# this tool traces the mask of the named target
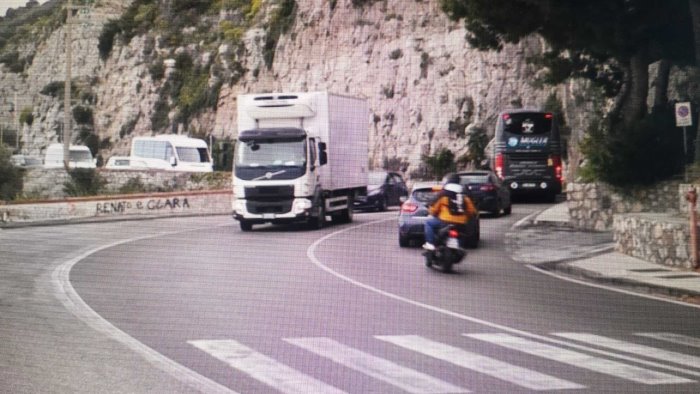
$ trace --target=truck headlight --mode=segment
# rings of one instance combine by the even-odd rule
[[[310,200],[306,199],[298,199],[294,201],[293,209],[293,213],[298,215],[303,213],[308,210],[312,208],[312,203]]]

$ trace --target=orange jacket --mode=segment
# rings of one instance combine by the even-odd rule
[[[460,215],[455,215],[450,212],[449,207],[449,203],[450,197],[442,191],[436,200],[430,205],[429,210],[431,215],[445,222],[455,224],[466,224],[472,217],[476,216],[477,211],[470,198],[464,195],[465,213]]]

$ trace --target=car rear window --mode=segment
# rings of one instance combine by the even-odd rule
[[[418,201],[423,203],[427,203],[433,200],[438,192],[431,190],[433,189],[418,189],[413,192],[413,197]]]
[[[488,183],[489,181],[489,176],[486,174],[477,174],[473,175],[464,175],[460,176],[460,183],[462,184],[479,183]]]

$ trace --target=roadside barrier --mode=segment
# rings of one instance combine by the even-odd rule
[[[228,190],[171,192],[165,193],[157,193],[70,198],[59,200],[53,200],[11,203],[0,206],[0,227],[10,227],[31,225],[69,223],[88,221],[113,220],[132,218],[146,218],[180,216],[231,214],[231,202],[232,192]]]

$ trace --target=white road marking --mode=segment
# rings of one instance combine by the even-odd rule
[[[224,362],[233,368],[245,373],[257,380],[272,387],[285,394],[344,393],[343,391],[313,378],[254,350],[234,340],[193,340],[188,343]]]
[[[371,355],[337,342],[331,339],[319,337],[320,338],[290,338],[284,340],[290,343],[352,369],[402,389],[410,393],[420,394],[435,393],[466,393],[470,391],[412,369],[404,367],[382,358]]]
[[[504,362],[488,357],[414,335],[405,335],[403,336],[375,336],[379,339],[416,352],[420,353],[481,373],[506,381],[519,386],[534,390],[556,390],[585,388],[585,386]]]
[[[55,295],[71,313],[94,329],[123,344],[138,354],[145,360],[155,367],[187,385],[205,393],[237,394],[236,392],[168,358],[129,335],[106,320],[91,308],[80,296],[73,287],[70,281],[70,271],[75,264],[93,254],[116,246],[142,240],[199,230],[196,228],[191,229],[174,231],[135,237],[113,242],[97,247],[86,249],[67,261],[60,262],[52,272],[51,277],[54,287]],[[202,229],[211,229],[211,227],[203,227]]]
[[[700,304],[693,304],[669,298],[667,298],[650,294],[645,294],[625,289],[591,282],[568,277],[565,275],[557,274],[556,272],[548,271],[531,264],[524,264],[527,268],[545,275],[569,282],[589,287],[607,290],[608,291],[615,292],[640,298],[644,298],[682,306],[692,308],[700,309]]]
[[[700,338],[692,337],[679,334],[671,333],[665,333],[662,332],[658,333],[637,333],[634,335],[651,338],[659,340],[692,347],[700,348]]]
[[[325,241],[338,235],[387,221],[395,221],[396,217],[392,217],[345,228],[328,234],[316,240],[307,250],[307,256],[314,265],[333,276],[355,286],[375,293],[390,299],[464,321],[470,322],[517,335],[555,344],[625,360],[640,364],[693,376],[700,377],[700,372],[617,353],[607,351],[557,339],[537,334],[455,312],[379,289],[342,274],[330,268],[319,260],[315,255],[316,249]],[[529,268],[557,278],[579,284],[623,293],[634,296],[668,302],[687,307],[700,308],[700,305],[689,304],[671,300],[654,297],[589,283],[555,275],[530,265],[525,265]]]
[[[644,384],[669,384],[688,383],[693,381],[688,379],[639,367],[601,358],[578,352],[506,334],[496,333],[494,334],[463,334],[465,336],[529,354],[600,373]]]
[[[628,342],[593,334],[581,333],[554,333],[554,335],[602,347],[655,359],[696,368],[700,367],[700,357],[690,355],[639,344]]]

